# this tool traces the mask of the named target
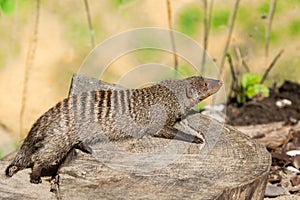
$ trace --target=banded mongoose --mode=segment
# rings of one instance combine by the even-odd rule
[[[30,183],[41,183],[41,176],[50,176],[55,177],[60,166],[66,158],[69,152],[75,149],[91,154],[93,150],[88,146],[97,142],[102,142],[103,138],[112,141],[124,138],[137,137],[141,137],[147,134],[170,139],[175,138],[189,142],[199,143],[203,142],[201,138],[179,131],[173,127],[190,109],[204,99],[218,91],[222,85],[221,81],[212,79],[204,78],[200,76],[195,76],[180,80],[166,80],[145,88],[135,89],[114,90],[112,89],[86,92],[75,95],[65,99],[58,103],[41,116],[34,124],[11,164],[6,168],[6,176],[11,177],[20,170],[27,168],[33,168],[30,177]],[[94,131],[86,132],[91,126],[95,126]]]

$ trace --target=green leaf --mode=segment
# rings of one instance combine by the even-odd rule
[[[242,78],[242,87],[245,89],[249,88],[248,87],[259,83],[261,79],[261,76],[257,74],[252,73],[249,73],[245,74]]]
[[[132,0],[116,0],[114,1],[115,5],[120,6],[126,4],[130,2],[132,2]]]
[[[203,15],[199,7],[195,5],[188,5],[187,7],[183,8],[183,9],[179,15],[179,30],[185,34],[189,35],[190,36],[196,33],[199,28],[199,27],[201,24],[201,22]]]
[[[15,6],[15,1],[13,0],[0,0],[0,5],[3,11],[3,12],[8,13],[12,12],[14,10]]]
[[[203,103],[200,103],[198,104],[192,108],[192,109],[196,111],[200,111],[204,110],[205,106]]]
[[[250,99],[259,94],[260,93],[261,93],[265,96],[263,97],[268,97],[269,95],[269,89],[265,86],[261,84],[255,84],[253,85],[248,87],[245,93],[248,99]]]
[[[212,20],[211,24],[213,29],[221,29],[226,27],[227,25],[228,20],[229,18],[230,12],[227,10],[218,10],[213,12]]]

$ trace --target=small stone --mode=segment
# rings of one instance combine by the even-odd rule
[[[265,197],[276,197],[284,194],[285,191],[283,187],[276,186],[269,184],[268,184],[265,191]]]
[[[300,177],[299,176],[295,176],[290,179],[292,186],[296,186],[300,184]]]

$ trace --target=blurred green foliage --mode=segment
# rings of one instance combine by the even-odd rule
[[[114,4],[117,6],[120,6],[133,1],[135,0],[114,0]]]
[[[5,13],[9,13],[13,11],[15,7],[15,1],[11,0],[0,0],[0,4],[1,10]]]
[[[192,75],[196,73],[196,70],[191,67],[190,65],[180,64],[178,67],[178,73],[184,77],[187,77]]]
[[[151,62],[159,62],[159,60],[162,56],[163,52],[156,49],[152,49],[150,48],[148,49],[144,49],[133,52],[132,53],[137,59],[140,62],[146,62],[144,63]]]
[[[212,27],[214,29],[220,30],[221,29],[226,28],[227,23],[229,18],[230,13],[229,10],[214,10],[212,14],[211,28]]]
[[[76,48],[82,48],[82,47],[90,45],[89,31],[86,22],[80,22],[74,21],[70,23],[69,30],[68,29],[69,38],[77,38],[76,40],[72,40]]]
[[[300,19],[296,19],[292,21],[291,21],[288,26],[289,26],[289,33],[293,36],[295,36],[299,34],[300,32]]]
[[[188,5],[182,9],[179,15],[179,19],[178,23],[180,32],[181,32],[190,36],[196,34],[198,30],[199,27],[201,26],[203,15],[200,8],[196,5]]]
[[[259,5],[258,10],[259,12],[263,14],[267,14],[269,12],[270,4],[269,6],[270,2],[269,0],[266,1],[264,1]]]
[[[205,108],[205,104],[201,103],[198,104],[192,108],[193,110],[198,111],[203,111]]]

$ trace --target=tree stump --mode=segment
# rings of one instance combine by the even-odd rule
[[[202,133],[205,139],[205,143],[201,145],[174,140],[170,140],[146,136],[142,138],[115,142],[116,151],[105,147],[112,144],[93,144],[93,155],[88,155],[78,151],[74,159],[60,169],[60,187],[56,194],[49,192],[50,186],[47,178],[43,178],[43,183],[38,185],[28,183],[30,170],[24,170],[19,172],[11,178],[5,178],[4,171],[10,162],[4,160],[0,162],[0,196],[5,199],[135,199],[235,199],[239,200],[246,199],[263,199],[271,160],[270,156],[263,145],[252,140],[239,131],[229,126],[225,126],[201,114],[195,114],[187,117],[187,122],[195,130]],[[179,129],[185,130],[185,127],[177,125]],[[92,84],[100,84],[91,80]],[[72,86],[74,88],[74,78]]]

